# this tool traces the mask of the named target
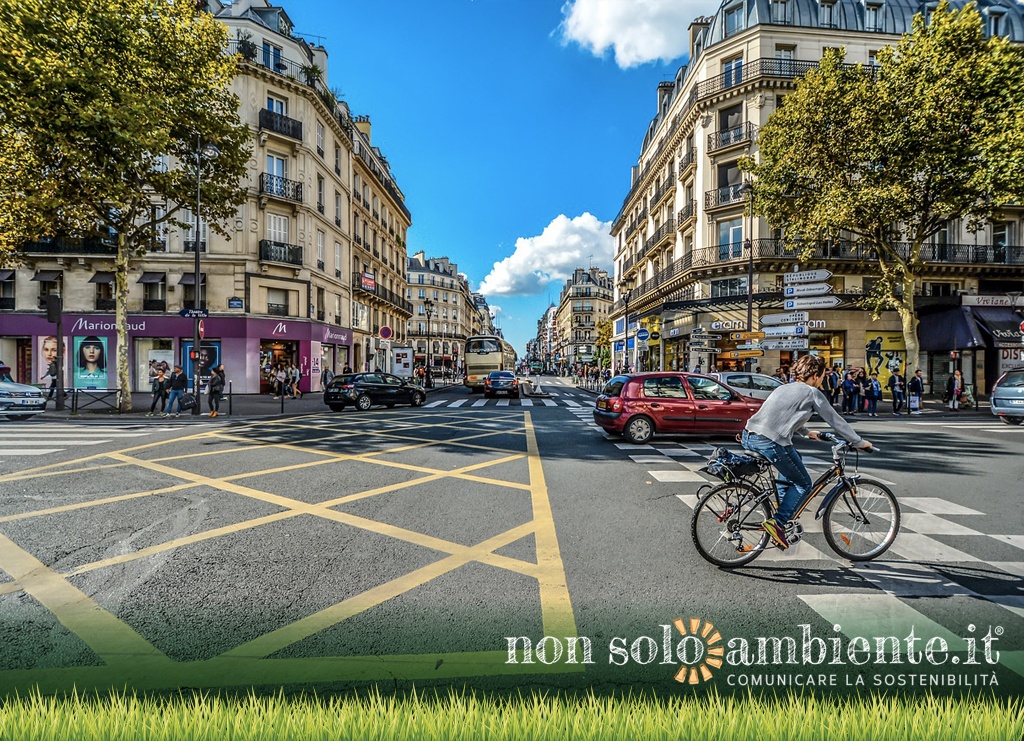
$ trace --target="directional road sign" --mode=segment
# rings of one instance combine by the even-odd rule
[[[805,350],[809,348],[809,340],[806,338],[797,338],[795,339],[766,340],[761,343],[761,348],[765,350]]]
[[[787,299],[783,302],[785,310],[819,308],[831,308],[839,305],[842,301],[839,296],[826,296],[810,297]]]
[[[751,332],[735,332],[730,334],[731,340],[745,340],[760,339],[766,337],[765,332],[761,331],[753,331]]]
[[[733,351],[722,354],[726,357],[733,358],[744,358],[763,357],[765,353],[761,350],[743,350],[741,351]]]
[[[639,328],[636,333],[636,339],[641,342],[647,341],[650,337],[650,331],[645,328]]]
[[[767,337],[779,337],[802,336],[807,336],[809,332],[806,325],[782,325],[780,326],[766,327],[763,334]]]
[[[761,316],[760,321],[761,325],[798,324],[806,323],[809,319],[808,312],[798,311],[781,314],[774,314]]]
[[[186,318],[207,318],[209,314],[207,309],[183,309],[179,311],[179,316]]]
[[[746,343],[742,344],[737,344],[734,349],[741,350],[748,350],[761,349],[761,345],[758,343]]]
[[[690,335],[690,340],[714,340],[721,339],[722,335],[718,334],[700,333],[694,333]]]
[[[824,283],[807,283],[805,284],[786,285],[783,292],[786,297],[801,296],[813,296],[831,293],[833,288],[830,284]]]
[[[814,282],[827,281],[833,274],[830,270],[819,269],[813,270],[785,273],[783,277],[784,284],[793,284]]]

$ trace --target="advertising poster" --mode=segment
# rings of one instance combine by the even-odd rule
[[[57,336],[49,335],[37,337],[37,360],[34,383],[43,384],[48,388],[50,384],[50,378],[43,378],[47,373],[50,363],[56,361],[58,353]],[[64,358],[64,376],[66,385],[70,386],[71,379],[68,371],[71,361],[67,337],[63,337],[64,346],[63,350]]]
[[[73,387],[80,389],[109,389],[109,379],[111,371],[108,349],[108,341],[106,337],[92,336],[75,337],[73,343]]]
[[[165,378],[169,378],[173,369],[173,365],[174,355],[173,350],[157,349],[150,349],[147,354],[148,356],[148,376],[150,381],[157,376],[157,370],[163,370],[165,374]]]
[[[865,333],[865,370],[869,377],[873,373],[878,373],[878,379],[885,394],[886,385],[893,372],[899,371],[906,377],[905,361],[906,347],[902,332],[882,331],[870,331]]]
[[[413,348],[394,348],[394,375],[405,378],[412,377],[413,361]]]
[[[203,340],[200,345],[199,352],[198,369],[201,383],[208,382],[213,368],[221,363],[221,342],[217,340]],[[194,376],[191,355],[193,340],[183,340],[182,345],[182,368],[187,377],[191,380]]]

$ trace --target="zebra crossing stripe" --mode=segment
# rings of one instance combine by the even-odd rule
[[[51,448],[49,449],[43,449],[21,450],[18,451],[6,449],[0,449],[0,456],[34,456],[45,455],[60,452],[62,448]]]
[[[890,551],[912,562],[937,562],[946,563],[969,562],[979,562],[978,558],[963,552],[925,535],[917,533],[900,533],[896,540],[890,548]]]
[[[557,406],[556,402],[551,399],[543,399],[544,405],[552,407]]]
[[[487,401],[488,400],[482,399],[476,401],[470,406],[475,407],[481,407],[486,405]]]
[[[43,439],[35,440],[5,440],[3,444],[6,447],[25,447],[34,446],[44,442],[53,444],[58,443],[64,446],[88,446],[102,443],[111,442],[107,439],[64,438],[52,436],[44,440]]]
[[[425,408],[431,408],[441,406],[447,403],[444,399],[440,401],[435,401],[424,405]]]
[[[530,407],[534,406],[533,400],[531,399],[524,398],[520,400],[520,405],[526,407]]]
[[[466,403],[467,399],[459,399],[449,404],[450,407],[455,408],[459,407]]]
[[[580,404],[574,401],[569,399],[565,399],[564,402],[568,407],[573,407],[580,408],[581,406]]]
[[[496,405],[500,407],[508,407],[510,403],[510,399],[500,399],[502,400],[498,400]]]

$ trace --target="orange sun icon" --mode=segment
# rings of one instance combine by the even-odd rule
[[[712,671],[708,667],[718,668],[723,664],[724,647],[720,645],[722,637],[711,622],[692,616],[687,623],[681,618],[677,618],[672,622],[684,639],[680,643],[679,658],[684,664],[674,676],[675,681],[695,685],[712,678]]]

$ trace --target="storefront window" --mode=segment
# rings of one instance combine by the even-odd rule
[[[842,369],[846,367],[846,361],[845,332],[811,332],[809,336],[809,349],[812,354],[820,355],[826,362],[826,367],[837,365]]]
[[[162,338],[136,338],[134,342],[134,357],[136,365],[134,376],[134,391],[145,392],[150,391],[152,378],[155,378],[157,369],[163,369],[169,379],[174,363],[173,340]]]

